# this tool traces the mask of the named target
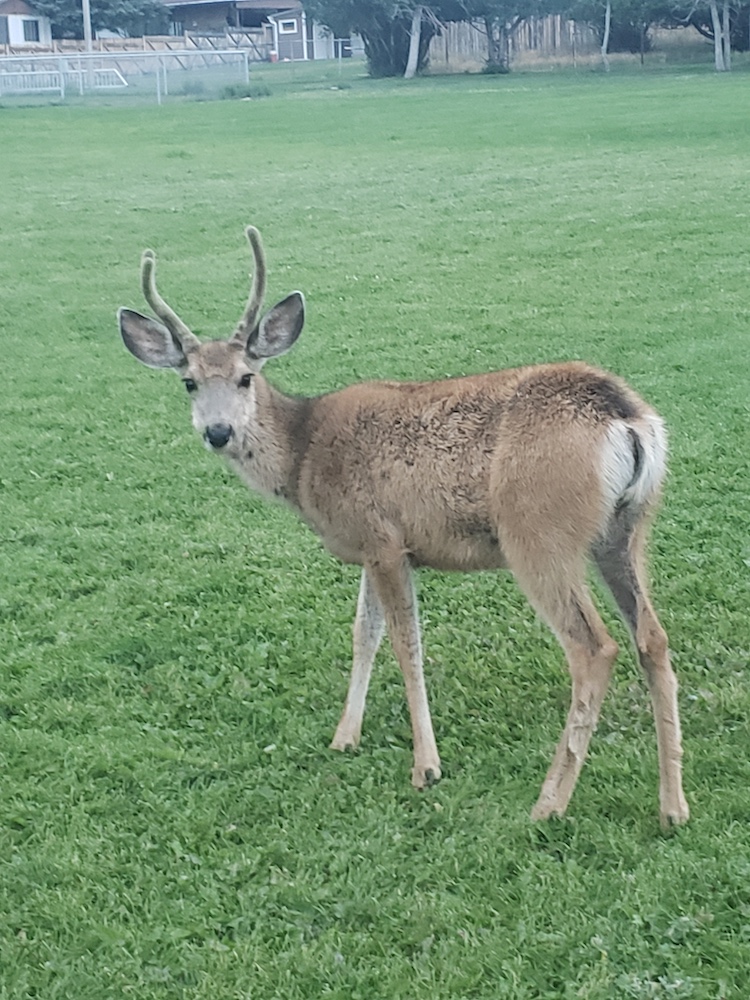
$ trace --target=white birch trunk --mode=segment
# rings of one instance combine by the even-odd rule
[[[415,75],[417,70],[420,44],[422,15],[423,9],[419,4],[415,9],[413,13],[410,35],[410,41],[409,50],[406,68],[404,74],[404,79],[412,79]]]
[[[714,40],[714,48],[715,68],[717,72],[725,71],[727,67],[724,60],[723,39],[723,30],[718,8],[717,0],[710,0],[710,10]]]
[[[610,72],[610,66],[608,56],[608,49],[611,26],[611,0],[607,0],[605,12],[604,33],[601,48],[602,61],[606,72]]]

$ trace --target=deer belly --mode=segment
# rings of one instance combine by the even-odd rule
[[[496,533],[487,523],[462,519],[454,523],[438,522],[429,526],[422,526],[405,532],[405,547],[410,554],[413,565],[449,571],[468,571],[505,568],[507,564]]]

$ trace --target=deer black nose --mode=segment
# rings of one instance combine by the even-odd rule
[[[234,434],[233,429],[230,425],[224,424],[215,424],[206,428],[204,435],[205,438],[212,448],[218,449],[223,448]]]

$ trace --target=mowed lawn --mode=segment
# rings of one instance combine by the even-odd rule
[[[579,74],[370,82],[353,77],[344,90],[308,81],[262,100],[143,107],[0,109],[3,208],[0,229],[2,388],[0,395],[0,999],[5,1000],[314,1000],[534,1000],[628,998],[745,1000],[750,966],[750,271],[750,102],[747,76]],[[308,327],[292,353],[267,367],[270,379],[291,393],[314,394],[365,378],[434,378],[546,360],[582,358],[619,372],[664,414],[671,431],[671,475],[652,543],[653,590],[680,680],[690,825],[666,837],[659,832],[655,738],[649,700],[623,628],[603,604],[623,651],[568,818],[542,826],[528,820],[567,711],[569,687],[560,649],[507,576],[420,574],[428,681],[445,780],[423,795],[410,789],[410,731],[399,672],[387,644],[379,654],[360,751],[342,756],[327,749],[346,691],[358,570],[334,562],[289,511],[261,504],[203,447],[190,427],[188,397],[175,376],[142,368],[123,349],[114,319],[118,305],[144,309],[139,287],[139,252],[155,248],[163,294],[200,336],[227,336],[244,308],[250,260],[241,230],[250,221],[262,229],[269,259],[269,304],[297,287],[308,296]]]

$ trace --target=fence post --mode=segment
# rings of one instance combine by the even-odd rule
[[[162,101],[161,88],[161,78],[160,57],[157,57],[156,82],[157,104],[161,105]]]

